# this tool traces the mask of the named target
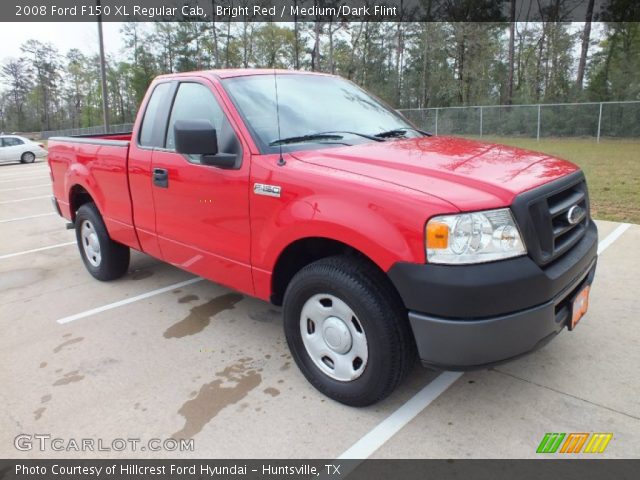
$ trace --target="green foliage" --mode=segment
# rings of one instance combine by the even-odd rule
[[[268,23],[257,29],[254,34],[254,46],[252,58],[256,67],[261,68],[289,68],[294,48],[294,32],[290,29],[279,26],[273,23]]]
[[[604,101],[622,98],[632,100],[640,100],[640,24],[633,22],[618,22],[606,24],[606,38],[601,44],[601,50],[595,55],[590,68],[590,78],[588,86],[588,91],[592,99]]]
[[[514,23],[513,89],[509,89],[509,25],[500,16],[499,1],[465,2],[439,3],[437,8],[453,8],[449,17],[463,20],[480,5],[493,23],[300,22],[282,23],[259,22],[175,23],[127,23],[122,26],[123,50],[107,59],[107,91],[112,123],[131,123],[149,85],[158,74],[217,68],[298,68],[334,73],[350,79],[371,91],[396,108],[419,108],[462,105],[515,104],[640,99],[640,24],[615,21],[624,10],[627,0],[616,0],[607,14],[612,21],[592,35],[583,90],[576,86],[575,75],[582,34],[579,26],[558,22],[569,3],[557,1],[556,8],[544,12],[545,22]],[[98,57],[73,49],[63,55],[53,45],[31,40],[23,44],[24,59],[5,59],[0,69],[0,127],[4,130],[33,130],[91,126],[102,123],[102,95]],[[520,131],[529,128],[521,117],[515,115],[507,130]],[[557,118],[554,129],[570,129],[571,119]]]

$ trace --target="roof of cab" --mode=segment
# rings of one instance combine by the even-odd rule
[[[222,79],[244,76],[265,75],[282,74],[318,75],[325,76],[332,76],[325,73],[295,70],[275,69],[248,69],[222,69],[176,73],[161,75],[157,77],[163,79],[197,75],[208,75]]]

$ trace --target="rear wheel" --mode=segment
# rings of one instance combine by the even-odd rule
[[[30,152],[26,152],[22,154],[21,159],[21,163],[32,163],[35,161],[35,157],[34,153]]]
[[[87,270],[97,279],[103,281],[113,280],[122,277],[127,271],[130,259],[130,252],[129,248],[112,240],[109,236],[106,228],[98,210],[94,203],[86,203],[78,209],[75,222],[76,228],[76,237],[81,256]]]
[[[415,362],[415,346],[410,331],[404,306],[383,273],[363,260],[349,256],[336,256],[320,260],[307,266],[295,275],[287,289],[284,302],[284,326],[288,345],[299,368],[312,385],[332,399],[351,406],[364,406],[372,404],[388,396],[404,378]]]

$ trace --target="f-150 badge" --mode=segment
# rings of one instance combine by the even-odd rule
[[[258,195],[262,195],[280,198],[281,194],[281,187],[279,186],[256,183],[254,185],[254,193]]]

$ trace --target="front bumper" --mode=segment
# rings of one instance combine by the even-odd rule
[[[426,365],[449,370],[469,370],[507,361],[530,352],[542,346],[562,330],[570,322],[572,300],[579,290],[593,281],[597,258],[597,227],[590,221],[584,236],[571,250],[550,265],[541,268],[528,256],[484,264],[456,266],[397,263],[387,272],[409,311],[409,318],[421,360]]]

